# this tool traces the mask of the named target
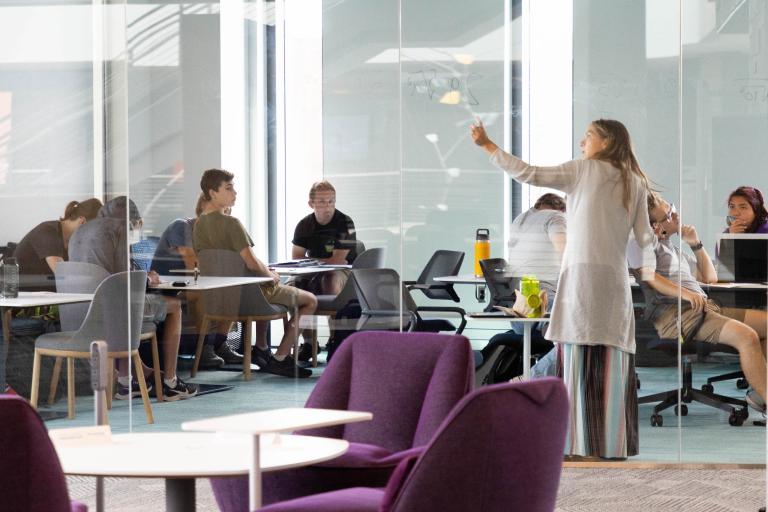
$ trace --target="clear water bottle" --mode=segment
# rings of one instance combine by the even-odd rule
[[[19,280],[19,266],[15,258],[10,257],[5,259],[4,259],[2,267],[2,296],[5,298],[18,298]]]

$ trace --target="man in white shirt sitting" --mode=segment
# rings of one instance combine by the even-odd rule
[[[765,356],[767,320],[765,311],[739,308],[721,308],[705,294],[699,283],[717,283],[717,274],[711,259],[704,248],[693,225],[681,225],[675,207],[656,194],[648,194],[649,219],[658,239],[654,242],[655,266],[651,268],[642,264],[642,250],[631,240],[627,251],[629,267],[636,269],[646,282],[655,292],[655,309],[651,314],[651,320],[659,336],[663,338],[677,338],[678,293],[682,294],[681,324],[683,332],[688,332],[700,317],[702,311],[706,311],[706,316],[694,339],[701,341],[726,344],[734,348],[739,352],[741,367],[752,388],[747,393],[746,399],[750,406],[761,412],[765,413],[766,371],[766,360]],[[670,242],[671,236],[677,233],[689,247],[693,255],[682,254],[677,244]]]

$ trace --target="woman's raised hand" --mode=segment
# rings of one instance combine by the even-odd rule
[[[484,146],[492,142],[488,137],[486,133],[485,129],[481,121],[478,118],[477,121],[470,126],[470,133],[473,140],[476,145],[480,146]]]

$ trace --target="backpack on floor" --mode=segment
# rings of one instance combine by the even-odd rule
[[[329,339],[326,346],[328,352],[327,361],[330,361],[334,353],[345,339],[355,332],[357,330],[348,328],[342,328],[334,329],[333,335]],[[359,302],[355,301],[351,301],[345,306],[338,310],[335,316],[335,320],[353,320],[361,318],[362,311]]]

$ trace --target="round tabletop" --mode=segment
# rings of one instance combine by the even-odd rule
[[[252,436],[240,434],[196,433],[177,432],[173,433],[141,433],[112,435],[111,442],[84,444],[54,443],[65,474],[72,475],[156,478],[183,478],[214,477],[247,475],[253,454],[250,447]],[[347,451],[349,444],[344,440],[307,436],[280,434],[265,434],[261,436],[261,471],[272,471],[304,466],[332,459],[341,455]]]

